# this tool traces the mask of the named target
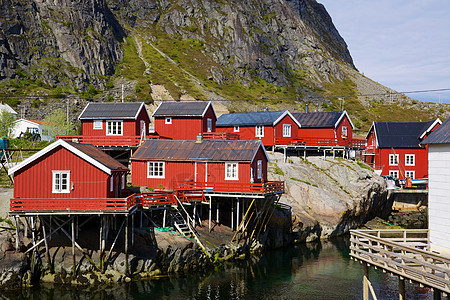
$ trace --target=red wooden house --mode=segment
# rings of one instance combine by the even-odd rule
[[[117,103],[89,103],[78,118],[81,122],[82,136],[59,136],[56,138],[70,140],[77,139],[79,142],[92,144],[100,146],[135,146],[149,134],[150,117],[143,102],[121,102]]]
[[[261,141],[215,140],[188,141],[172,140],[147,140],[131,158],[132,168],[132,184],[160,190],[173,190],[183,187],[212,189],[216,191],[236,191],[247,192],[255,185],[262,186],[262,182],[267,182],[267,167],[269,159]]]
[[[277,138],[294,138],[298,136],[298,131],[301,126],[300,124],[289,111],[285,110],[286,111],[267,111],[259,112],[233,113],[221,115],[218,119],[216,125],[216,131],[219,132],[234,133],[239,134],[240,140],[261,140],[264,146],[275,146]]]
[[[195,140],[199,134],[215,132],[217,117],[211,102],[189,101],[191,102],[162,102],[158,107],[153,114],[155,125],[155,133],[162,138],[177,140]]]
[[[80,144],[62,140],[58,140],[17,165],[10,169],[8,173],[14,176],[14,197],[11,201],[11,211],[80,211],[125,210],[129,208],[125,196],[127,168],[117,161],[92,145]]]
[[[416,178],[426,178],[428,175],[428,149],[419,147],[419,145],[424,138],[441,124],[441,120],[438,119],[427,122],[374,122],[366,137],[367,141],[367,147],[363,153],[364,161],[376,170],[382,175],[390,175],[396,179],[405,179],[405,177]]]
[[[313,146],[318,145],[327,145],[352,146],[354,126],[346,111],[328,111],[324,112],[316,112],[294,113],[292,114],[301,125],[301,127],[298,131],[298,137],[302,142],[304,144]]]

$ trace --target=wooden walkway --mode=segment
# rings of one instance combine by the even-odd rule
[[[445,296],[450,295],[450,258],[430,251],[429,234],[428,230],[418,230],[392,229],[390,230],[351,230],[350,245],[350,256],[354,259],[365,263],[364,294],[364,299],[368,299],[370,284],[368,280],[367,265],[377,267],[399,277],[399,298],[404,299],[405,290],[404,280],[408,280],[433,289],[435,295],[435,299],[440,299],[441,292]],[[373,289],[371,289],[372,297],[377,299]]]

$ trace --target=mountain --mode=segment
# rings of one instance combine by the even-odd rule
[[[397,118],[429,119],[437,115],[448,116],[448,106],[419,103],[378,84],[360,74],[356,69],[344,39],[340,36],[324,6],[313,0],[265,0],[243,1],[203,0],[51,0],[0,0],[0,88],[2,100],[22,109],[26,115],[41,117],[49,103],[71,104],[74,117],[85,101],[117,100],[123,95],[128,100],[141,100],[151,103],[160,100],[198,99],[216,101],[220,111],[245,111],[265,108],[303,110],[307,103],[312,110],[348,109],[359,128],[367,129],[372,120],[389,120]],[[402,112],[394,116],[384,113],[393,107]]]

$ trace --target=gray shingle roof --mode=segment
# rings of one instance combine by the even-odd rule
[[[216,123],[216,127],[244,126],[250,126],[263,125],[267,126],[269,125],[273,125],[275,121],[276,121],[287,111],[265,111],[261,112],[257,112],[237,113],[224,114],[219,117]]]
[[[374,126],[379,147],[384,148],[388,147],[401,148],[414,148],[419,147],[419,143],[421,142],[420,137],[436,120],[432,120],[428,122],[374,122]]]
[[[342,111],[329,111],[325,112],[319,112],[297,113],[291,113],[299,122],[303,128],[307,127],[322,128],[333,128],[344,112]]]
[[[197,160],[220,161],[251,161],[260,147],[264,149],[260,141],[252,140],[254,141],[225,140],[219,141],[205,140],[201,143],[196,143],[196,141],[164,140],[147,140],[137,151],[130,160],[152,160],[175,161],[190,161]]]
[[[127,171],[130,170],[121,163],[112,157],[100,150],[96,147],[90,144],[72,143],[74,142],[67,141],[65,142],[74,147],[85,154],[94,159],[108,168],[112,170],[119,171]]]
[[[121,102],[119,103],[89,103],[85,108],[79,117],[80,120],[89,119],[136,119],[142,107],[145,109],[145,106],[143,102]]]
[[[211,102],[199,101],[191,101],[187,102],[162,102],[153,114],[152,117],[176,117],[178,116],[199,117],[203,116]]]
[[[426,138],[421,142],[421,145],[430,144],[439,144],[450,143],[450,118],[448,118]]]

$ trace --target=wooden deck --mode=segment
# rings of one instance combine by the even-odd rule
[[[264,198],[267,194],[280,194],[284,193],[284,181],[270,181],[262,183],[242,183],[238,182],[228,183],[220,183],[198,182],[182,182],[178,183],[179,189],[194,190],[202,190],[206,196],[243,196]]]
[[[320,146],[325,147],[338,146],[350,148],[365,148],[366,144],[366,140],[354,139],[348,139],[342,140],[334,138],[333,139],[327,138],[305,138],[283,137],[275,137],[275,145],[300,146],[306,147],[307,146],[313,146],[315,147]]]
[[[239,134],[234,133],[220,132],[209,132],[211,133],[204,132],[203,134],[202,132],[203,139],[208,140],[239,140],[240,138]]]
[[[141,137],[143,136],[94,136],[72,135],[58,135],[55,140],[62,139],[68,141],[79,143],[90,144],[97,146],[139,146],[145,139],[154,138],[158,138],[154,136]]]
[[[406,279],[444,293],[444,295],[450,295],[450,258],[430,251],[429,234],[428,230],[394,230],[351,230],[350,245],[350,256],[355,259],[396,275],[402,280]]]

